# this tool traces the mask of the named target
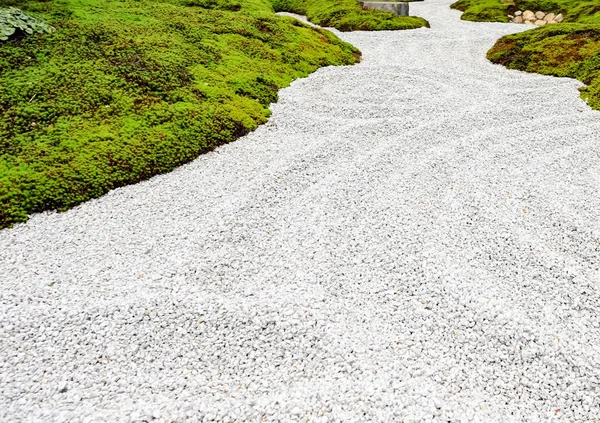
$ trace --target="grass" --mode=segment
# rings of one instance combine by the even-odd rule
[[[485,21],[508,22],[507,15],[518,9],[559,13],[564,14],[564,23],[544,26],[517,34],[502,37],[487,54],[488,59],[495,63],[501,64],[509,68],[555,76],[576,78],[587,85],[581,91],[582,97],[592,108],[600,110],[600,3],[596,0],[460,0],[451,6],[464,12],[461,19],[475,21]]]
[[[0,7],[14,5],[56,27],[54,34],[35,34],[0,42],[0,229],[26,220],[31,213],[52,209],[64,210],[120,186],[137,182],[170,170],[221,144],[230,142],[254,129],[269,117],[269,104],[277,100],[277,90],[326,65],[351,65],[359,59],[361,53],[329,32],[309,27],[291,18],[275,16],[274,5],[268,0],[54,0],[46,1],[0,0]],[[346,29],[384,29],[425,25],[425,21],[357,10],[354,3],[330,0],[315,2],[300,1],[284,6],[290,10],[308,10],[314,20]],[[281,4],[274,4],[278,11],[284,8]],[[344,20],[345,13],[353,19]]]

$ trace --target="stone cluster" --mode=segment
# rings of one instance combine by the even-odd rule
[[[547,24],[554,24],[562,22],[564,18],[562,14],[557,14],[540,11],[535,12],[528,10],[524,11],[518,10],[512,15],[508,15],[508,18],[514,23],[519,23],[532,24],[540,26]]]

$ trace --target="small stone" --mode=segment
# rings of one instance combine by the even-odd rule
[[[523,19],[526,21],[534,20],[535,16],[534,12],[528,10],[523,13]]]
[[[510,19],[513,19],[515,17],[512,15],[508,15],[506,16]]]
[[[523,23],[523,17],[521,16],[516,16],[513,20],[514,23]]]
[[[514,14],[516,16],[520,16],[524,13],[520,10],[517,10]]]
[[[541,11],[537,11],[535,14],[535,16],[537,19],[538,20],[543,20],[546,15],[545,13]]]
[[[550,22],[554,21],[555,17],[555,14],[553,13],[548,13],[544,18],[545,21],[549,23]]]
[[[542,26],[546,24],[546,21],[542,20],[536,20],[534,23],[535,25]]]
[[[533,25],[535,23],[531,20],[525,20],[524,23],[527,24]]]
[[[557,23],[561,23],[564,19],[564,16],[562,14],[558,14],[554,19]]]

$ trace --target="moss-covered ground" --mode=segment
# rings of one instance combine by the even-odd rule
[[[357,0],[334,0],[330,1],[320,0],[272,0],[275,10],[306,15],[310,21],[320,26],[337,28],[342,31],[365,30],[392,30],[413,29],[429,25],[423,18],[410,16],[406,17],[399,17],[387,12],[375,10],[363,11]]]
[[[275,9],[306,12],[315,22],[335,26],[345,30],[407,28],[426,25],[426,21],[415,18],[401,18],[390,14],[364,12],[358,9],[354,0],[288,1],[285,5],[267,0],[52,0],[48,1],[0,0],[0,6],[15,6],[57,28],[54,34],[35,34],[0,42],[0,228],[25,220],[30,213],[52,209],[64,210],[117,187],[136,182],[172,169],[221,144],[235,140],[265,122],[269,114],[268,104],[277,101],[277,90],[325,65],[351,65],[359,59],[360,52],[329,32],[309,27],[294,19],[275,15]]]
[[[484,22],[509,22],[508,15],[517,10],[526,10],[562,13],[565,15],[565,22],[588,24],[596,24],[600,23],[600,18],[598,14],[600,11],[600,3],[596,0],[459,0],[451,5],[451,7],[464,12],[461,19],[466,20]]]
[[[547,25],[517,34],[502,37],[489,52],[487,56],[492,62],[502,64],[509,68],[549,75],[576,78],[588,86],[582,88],[582,96],[591,107],[600,110],[600,2],[596,0],[460,0],[451,6],[464,12],[461,19],[475,21],[485,21],[508,22],[507,15],[518,9],[559,13],[564,14],[564,22],[560,24]]]

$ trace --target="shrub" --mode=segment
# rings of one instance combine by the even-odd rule
[[[7,8],[0,8],[0,41],[6,41],[12,36],[21,36],[25,34],[42,33],[51,33],[55,29],[42,21],[38,20],[31,16],[25,14],[20,10],[13,7]]]

